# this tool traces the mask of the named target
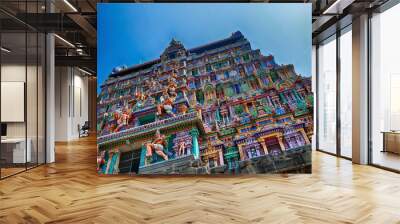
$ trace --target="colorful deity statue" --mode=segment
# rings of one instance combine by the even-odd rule
[[[178,156],[183,156],[185,153],[185,142],[183,141],[182,140],[179,144],[178,153],[177,151]]]
[[[168,84],[167,91],[170,97],[176,98],[177,95],[176,90],[177,86],[175,81],[170,81]]]
[[[183,77],[182,80],[182,85],[186,87],[187,87],[187,81],[186,77]]]
[[[131,114],[127,108],[124,108],[122,112],[117,114],[116,118],[118,126],[115,128],[114,132],[118,132],[119,130],[125,126],[128,126]]]
[[[154,91],[157,91],[158,85],[158,84],[157,80],[152,78],[151,81],[151,85],[150,89]]]
[[[188,108],[185,104],[181,104],[178,108],[178,112],[181,114],[186,114],[188,110]]]
[[[170,83],[168,87],[168,93],[170,97],[175,99],[177,97],[176,88],[176,84],[174,83]]]
[[[235,126],[236,125],[240,124],[240,117],[239,116],[235,114],[234,116],[233,114],[233,118],[232,122]]]
[[[105,161],[105,157],[104,159],[106,151],[102,151],[101,150],[100,155],[97,156],[97,167],[96,169],[98,173],[101,169],[103,165],[104,167]]]
[[[174,99],[168,95],[168,90],[165,89],[163,94],[160,98],[161,103],[157,105],[157,111],[156,115],[159,116],[163,115],[164,113],[169,115],[173,117],[175,117],[175,115],[173,112],[173,107]]]
[[[165,135],[161,135],[159,131],[160,130],[157,130],[155,135],[155,139],[151,142],[146,144],[146,156],[147,158],[152,157],[153,150],[157,155],[162,156],[164,160],[168,160],[168,156],[164,153],[164,149],[166,148],[167,144]]]
[[[206,122],[203,123],[203,124],[205,132],[207,132],[207,133],[212,131],[212,129],[210,125]]]
[[[116,127],[117,126],[113,123],[106,125],[108,126],[108,130],[111,132],[115,132],[114,131]]]
[[[147,97],[146,94],[144,94],[139,91],[135,93],[136,102],[135,107],[139,109],[144,107],[144,104]]]
[[[173,71],[170,77],[170,78],[172,82],[176,82],[177,74],[177,70],[175,69],[173,69]]]
[[[100,122],[98,123],[99,125],[98,130],[102,130],[106,128],[108,121],[108,114],[106,111],[101,118]]]

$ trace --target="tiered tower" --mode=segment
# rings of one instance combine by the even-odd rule
[[[187,50],[182,43],[173,39],[158,59],[128,68],[114,70],[105,83],[101,84],[101,91],[98,97],[98,134],[99,156],[104,156],[108,151],[119,152],[121,156],[120,164],[124,164],[124,172],[147,173],[204,173],[251,172],[249,167],[255,172],[277,172],[298,171],[310,165],[310,141],[313,130],[311,79],[296,74],[293,65],[277,65],[272,55],[265,56],[258,50],[253,50],[249,42],[238,30],[227,38]],[[282,168],[270,163],[279,160]],[[161,157],[160,149],[167,157]],[[108,173],[101,168],[101,173]]]

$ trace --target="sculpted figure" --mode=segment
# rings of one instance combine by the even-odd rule
[[[165,135],[161,135],[157,130],[155,137],[155,138],[151,143],[147,143],[146,146],[146,157],[151,157],[153,152],[153,151],[157,154],[161,156],[164,160],[168,160],[168,157],[163,151],[167,144],[166,140],[165,139]]]
[[[176,98],[177,94],[176,91],[176,87],[177,89],[176,83],[172,82],[170,84],[169,82],[168,89],[168,93],[170,97],[175,98]]]
[[[129,122],[130,116],[130,114],[127,109],[123,109],[122,113],[120,114],[118,114],[118,118],[117,122],[118,126],[117,127],[114,131],[114,132],[118,132],[123,126],[127,126]]]
[[[179,144],[178,152],[178,156],[183,156],[185,152],[185,142],[183,141],[182,140]]]
[[[164,94],[162,95],[160,99],[161,103],[157,105],[157,111],[156,115],[159,116],[160,116],[164,113],[165,113],[174,117],[175,117],[175,115],[172,110],[173,108],[173,98],[171,98],[168,94],[166,90],[164,90]]]
[[[105,152],[106,151],[103,151],[100,153],[101,154],[97,156],[97,169],[95,169],[99,172],[101,168],[105,163],[105,158],[104,160]]]
[[[179,113],[184,114],[186,114],[188,110],[188,108],[185,104],[181,104],[179,107]]]

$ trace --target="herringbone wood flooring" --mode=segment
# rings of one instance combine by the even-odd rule
[[[336,158],[316,151],[313,155],[313,175],[266,175],[246,177],[130,177],[124,176],[98,177],[95,171],[96,154],[95,137],[67,144],[57,144],[57,163],[40,167],[7,179],[0,181],[0,223],[179,223],[386,223],[400,223],[400,175],[368,166],[352,165],[350,161]]]

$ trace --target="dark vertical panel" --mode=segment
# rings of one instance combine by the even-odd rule
[[[340,43],[341,31],[338,29],[336,33],[336,154],[341,157],[341,116],[340,103],[341,93],[340,89],[341,77],[340,48]]]
[[[72,94],[72,112],[74,119],[75,117],[75,74],[74,67],[71,67],[71,72],[72,72],[71,76],[72,86],[71,90]]]
[[[44,91],[45,89],[44,96],[44,111],[43,111],[45,115],[44,118],[44,137],[43,135],[44,141],[44,163],[47,163],[47,120],[47,80],[48,76],[47,71],[47,47],[48,39],[47,41],[48,35],[47,31],[44,35],[44,54],[45,52],[44,59],[44,83]],[[47,12],[47,5],[46,7],[46,14]]]
[[[316,79],[315,77],[316,83],[316,89],[315,100],[316,114],[314,115],[316,120],[315,123],[315,132],[316,148],[318,151],[319,147],[319,105],[319,82],[319,44],[317,44],[316,47]]]
[[[97,105],[97,81],[95,77],[89,77],[88,82],[88,102],[89,108],[88,106],[89,115],[90,131],[95,132],[96,130],[96,125],[97,115],[96,111]]]
[[[371,27],[372,13],[370,10],[368,13],[368,18],[367,43],[368,47],[367,60],[367,65],[368,67],[367,72],[367,76],[368,90],[367,101],[368,105],[367,106],[368,110],[367,115],[368,122],[367,126],[368,130],[368,138],[367,136],[368,144],[368,164],[372,164],[373,163],[372,132],[372,85],[371,81],[372,79],[371,75],[372,67],[371,61],[372,51],[372,31]]]
[[[48,76],[47,71],[47,47],[48,39],[47,41],[48,35],[48,34],[46,31],[44,34],[44,79],[44,111],[43,111],[45,115],[44,116],[44,137],[43,135],[44,141],[44,162],[46,165],[47,161],[47,124],[47,80]],[[48,13],[48,4],[49,6],[48,0],[45,0],[45,13]]]
[[[69,101],[68,106],[69,117],[71,117],[71,111],[70,107],[71,101],[70,94],[71,96],[71,87],[69,83],[68,88],[68,103]]]
[[[62,73],[60,72],[61,73],[57,76],[59,81],[59,103],[60,101],[59,105],[59,109],[60,117],[62,117],[62,93],[61,95],[62,89]]]
[[[39,162],[39,34],[40,33],[36,32],[36,76],[36,146],[36,166],[38,166]],[[38,0],[36,2],[36,13],[39,13],[39,4]]]

